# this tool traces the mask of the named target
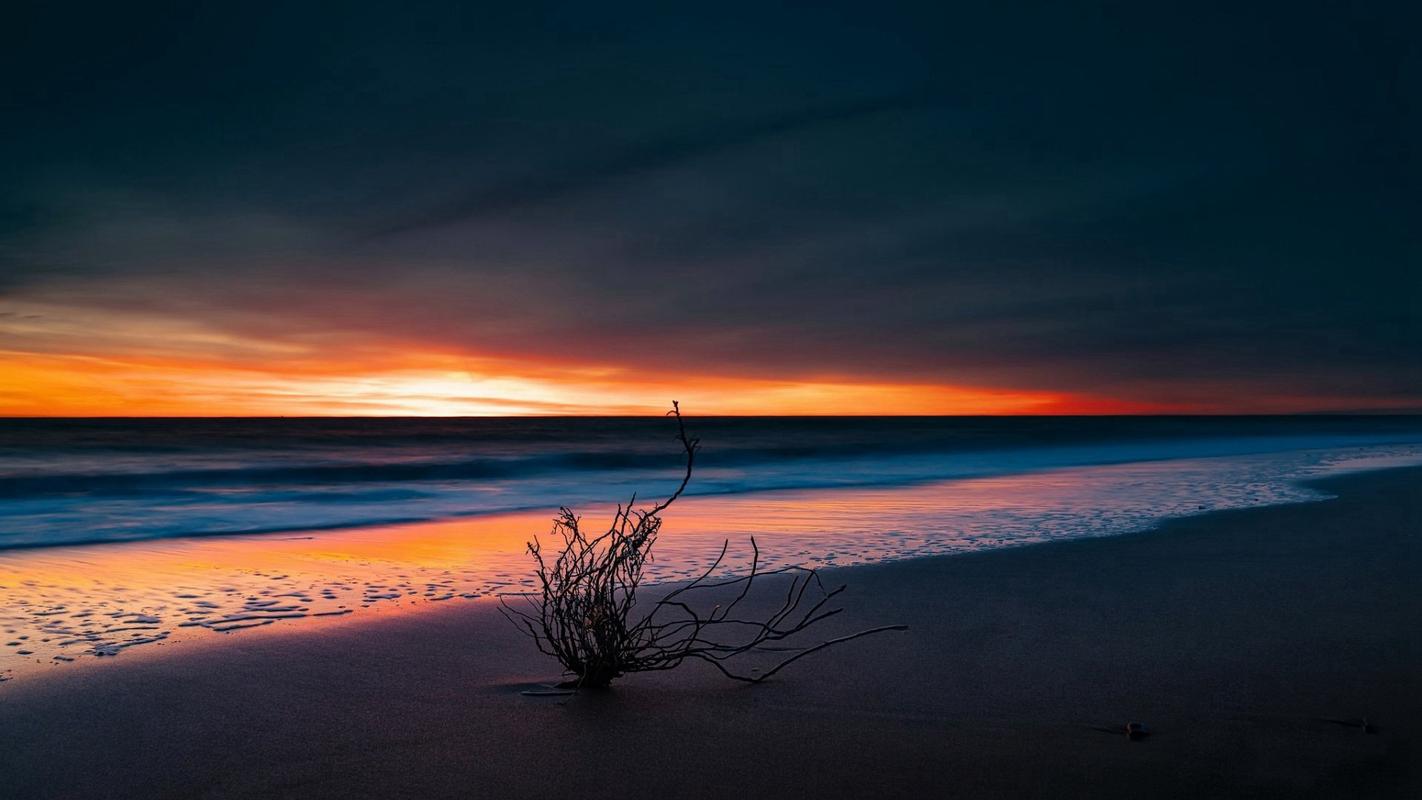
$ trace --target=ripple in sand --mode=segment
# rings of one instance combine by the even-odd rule
[[[311,618],[351,615],[357,610],[477,599],[532,588],[521,534],[500,548],[477,549],[467,527],[510,523],[469,521],[382,531],[342,531],[300,538],[161,542],[127,548],[41,551],[0,554],[0,626],[6,646],[0,649],[0,671],[7,661],[63,663],[85,656],[112,657],[131,647],[161,642],[180,629],[187,635],[227,634],[279,624],[311,624]],[[652,580],[686,579],[727,536],[733,541],[728,565],[743,564],[749,555],[748,535],[759,536],[766,567],[811,563],[841,566],[928,555],[971,551],[1144,529],[1167,517],[1319,498],[1319,494],[1285,480],[1318,472],[1345,455],[1295,454],[1243,458],[1128,464],[899,488],[688,498],[660,544]],[[514,520],[529,529],[547,524],[540,516]]]

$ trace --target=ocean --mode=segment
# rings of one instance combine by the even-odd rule
[[[0,419],[0,549],[378,525],[620,500],[636,492],[650,498],[674,486],[681,458],[673,420],[654,418],[353,419]],[[1084,466],[1312,450],[1422,444],[1421,417],[689,418],[686,423],[703,444],[690,495],[734,495],[774,490],[903,485]]]
[[[479,419],[284,419],[0,420],[0,679],[86,657],[110,657],[141,645],[354,615],[393,613],[446,601],[477,600],[531,588],[527,541],[546,533],[555,508],[571,505],[594,527],[605,523],[612,504],[633,496],[655,502],[676,486],[683,464],[673,420],[658,418]],[[689,418],[685,424],[703,443],[688,494],[667,511],[647,580],[680,580],[699,571],[729,542],[726,571],[745,570],[754,536],[764,565],[844,566],[1150,530],[1164,520],[1216,511],[1328,499],[1305,480],[1341,473],[1422,463],[1422,417],[1001,418]]]

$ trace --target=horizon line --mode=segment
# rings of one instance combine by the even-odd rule
[[[916,419],[1061,418],[1130,418],[1313,417],[1422,417],[1422,409],[1358,410],[1354,409],[1287,412],[1241,412],[1219,411],[1187,412],[1094,413],[1090,412],[1047,414],[1013,413],[948,414],[684,414],[687,418],[708,419]],[[68,421],[89,420],[450,420],[491,419],[652,419],[670,416],[664,413],[641,414],[541,414],[475,415],[40,415],[0,415],[0,421],[43,420]]]

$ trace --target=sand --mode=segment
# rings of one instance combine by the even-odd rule
[[[1140,534],[835,570],[828,577],[849,583],[848,611],[826,635],[858,626],[905,622],[912,630],[846,645],[799,663],[771,683],[743,687],[702,668],[624,679],[613,692],[529,699],[516,691],[556,672],[484,602],[372,620],[338,619],[317,629],[265,630],[60,668],[0,685],[0,797],[499,797],[1207,797],[1417,797],[1421,661],[1422,593],[1418,591],[1422,469],[1350,476],[1319,483],[1336,501],[1203,515]],[[1115,732],[1129,721],[1144,721],[1154,734],[1137,742]]]

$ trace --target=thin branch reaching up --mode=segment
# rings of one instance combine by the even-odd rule
[[[796,566],[762,570],[759,545],[751,538],[753,553],[749,573],[720,580],[711,579],[724,562],[730,542],[726,540],[716,558],[697,577],[656,599],[645,613],[639,613],[637,595],[662,524],[661,514],[682,495],[690,482],[700,441],[688,436],[678,403],[670,410],[686,460],[682,481],[670,496],[647,509],[637,509],[635,494],[626,505],[618,505],[607,531],[591,536],[584,532],[580,517],[564,506],[554,520],[552,534],[562,545],[556,556],[546,556],[538,537],[528,544],[539,583],[538,592],[502,596],[500,610],[521,631],[532,638],[540,651],[557,659],[571,677],[567,685],[575,687],[604,687],[623,674],[673,669],[692,659],[707,662],[731,679],[755,683],[764,680],[799,659],[829,647],[886,631],[908,629],[902,625],[881,626],[808,645],[793,645],[785,642],[843,610],[827,606],[845,587],[827,590],[815,569]],[[767,618],[749,619],[731,615],[757,584],[772,576],[789,577],[784,599]],[[755,653],[787,653],[769,668],[748,673],[737,668],[737,659]],[[729,603],[700,611],[693,602],[709,595],[735,595]]]

